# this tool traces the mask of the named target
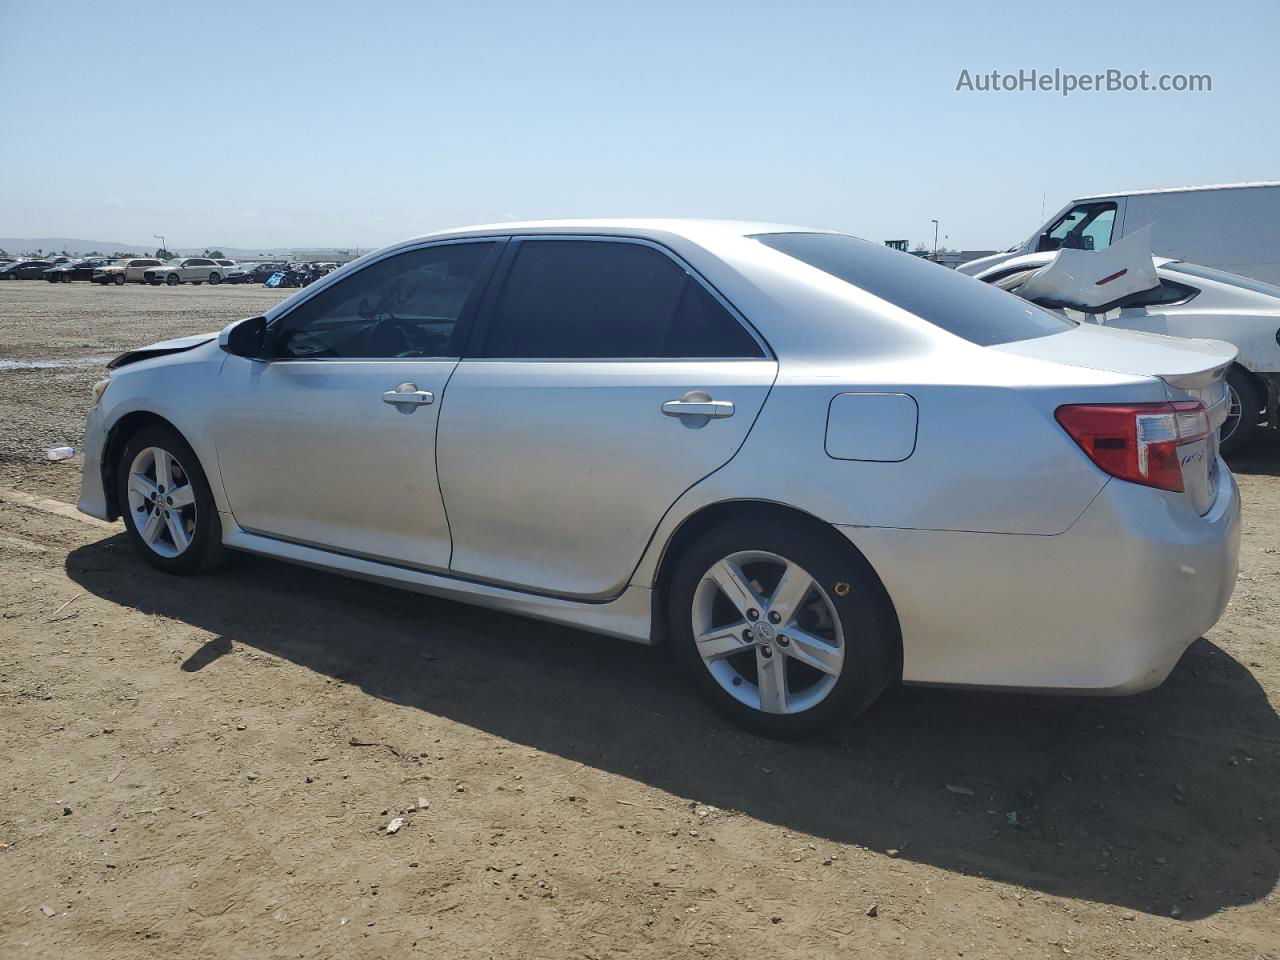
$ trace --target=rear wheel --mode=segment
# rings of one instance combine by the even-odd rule
[[[221,526],[208,482],[193,451],[183,438],[169,427],[157,424],[139,430],[126,444],[117,465],[116,475],[118,503],[131,541],[139,553],[154,567],[167,573],[188,574],[212,567],[222,559]]]
[[[208,277],[208,280],[211,285],[215,285],[221,282],[221,276],[215,272],[211,272]]]
[[[1264,403],[1263,396],[1256,383],[1246,372],[1236,367],[1228,369],[1227,378],[1229,409],[1227,418],[1220,429],[1220,450],[1225,455],[1233,455],[1243,452],[1255,439]]]
[[[868,707],[891,681],[897,662],[898,639],[895,620],[880,581],[864,559],[819,533],[755,520],[738,522],[716,529],[698,540],[677,563],[668,597],[668,627],[675,654],[700,691],[719,711],[738,724],[768,737],[791,738],[838,726]]]

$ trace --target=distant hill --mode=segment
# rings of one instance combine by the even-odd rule
[[[96,251],[106,255],[115,252],[130,254],[151,254],[157,249],[158,243],[147,245],[118,242],[59,237],[39,238],[0,238],[0,248],[11,254],[34,252],[41,249],[46,253],[60,253],[65,249],[69,255],[86,254]],[[172,248],[171,252],[180,256],[198,256],[206,249],[219,249],[229,258],[268,256],[288,256],[295,250],[317,250],[313,247],[240,248],[211,244],[206,246]],[[318,248],[325,252],[336,252],[329,248]]]

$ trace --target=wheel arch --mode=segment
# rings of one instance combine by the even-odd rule
[[[751,499],[717,501],[699,508],[681,521],[663,547],[652,585],[651,638],[655,644],[666,640],[666,600],[674,570],[682,553],[700,537],[721,526],[743,520],[762,520],[792,527],[803,527],[825,540],[836,550],[845,554],[869,573],[878,588],[889,615],[897,651],[896,675],[900,677],[902,657],[901,631],[895,606],[878,573],[864,554],[831,524],[804,510],[775,501]]]
[[[103,487],[108,514],[112,520],[117,519],[122,513],[117,497],[116,468],[125,445],[139,430],[152,425],[163,425],[185,439],[185,433],[169,420],[151,411],[145,410],[136,410],[121,416],[108,431],[100,465]]]
[[[1277,412],[1280,407],[1280,375],[1274,374],[1267,374],[1251,369],[1238,359],[1230,365],[1230,370],[1246,378],[1254,385],[1263,402],[1266,417],[1270,426],[1277,426]]]

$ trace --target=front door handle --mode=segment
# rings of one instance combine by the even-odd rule
[[[734,415],[736,405],[731,401],[707,399],[695,399],[689,398],[663,402],[661,409],[663,414],[672,417],[704,417],[710,419],[728,418]]]
[[[421,405],[428,405],[434,403],[434,396],[430,391],[418,389],[415,383],[402,383],[395,390],[387,391],[382,394],[383,403],[414,406]]]

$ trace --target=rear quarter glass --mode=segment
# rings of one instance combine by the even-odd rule
[[[1025,302],[1013,295],[932,262],[847,235],[818,233],[780,233],[754,235],[757,241],[887,301],[948,332],[980,346],[1002,344],[1061,333],[1076,326],[1071,321]]]

